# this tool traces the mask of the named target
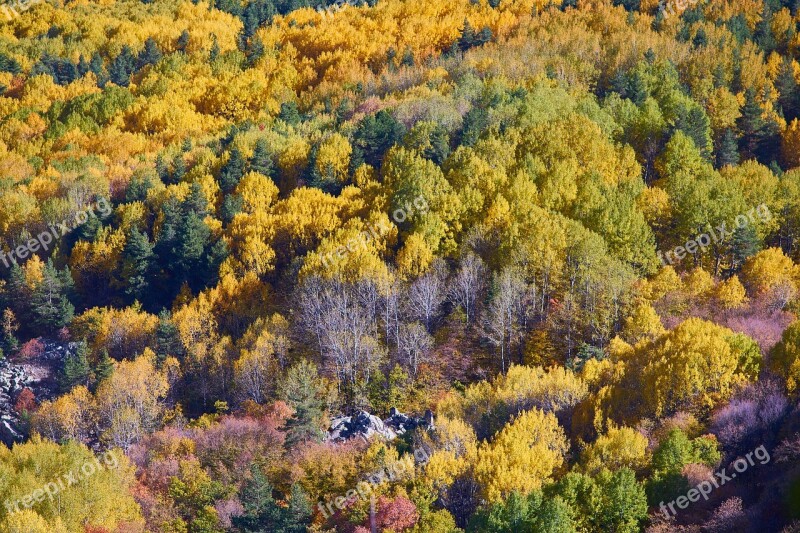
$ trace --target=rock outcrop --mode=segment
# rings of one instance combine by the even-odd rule
[[[55,378],[57,370],[66,356],[75,351],[76,343],[60,343],[42,340],[43,348],[40,354],[22,361],[4,359],[0,360],[0,441],[9,446],[16,442],[22,441],[25,437],[19,414],[15,411],[14,406],[18,395],[26,388],[30,388],[38,401],[54,397],[57,391],[57,386]]]
[[[406,432],[420,427],[428,430],[433,429],[433,414],[428,410],[422,418],[411,417],[401,413],[397,409],[391,408],[389,417],[384,420],[363,410],[358,412],[355,416],[340,416],[333,419],[325,438],[326,441],[338,443],[345,442],[354,438],[359,438],[367,441],[376,436],[385,440],[392,440]]]

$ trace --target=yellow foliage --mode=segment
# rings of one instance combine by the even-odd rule
[[[746,295],[746,290],[739,280],[737,275],[735,275],[730,278],[719,283],[715,292],[715,297],[723,309],[735,309],[743,307],[747,303],[748,299]]]
[[[515,490],[525,495],[542,486],[564,462],[564,455],[569,447],[564,432],[553,414],[534,409],[523,413],[499,432],[490,443],[481,444],[478,451],[475,467],[475,476],[483,491],[485,498],[490,502],[498,502],[508,497]]]
[[[649,461],[648,452],[648,439],[636,430],[627,427],[609,428],[607,433],[601,436],[584,450],[581,456],[580,470],[592,476],[604,468],[614,471],[626,467],[638,472],[646,467]]]
[[[797,267],[790,258],[785,255],[780,248],[775,247],[763,250],[747,259],[742,269],[742,278],[745,285],[753,295],[763,294],[780,284],[785,283],[789,284],[796,289],[799,272]]]

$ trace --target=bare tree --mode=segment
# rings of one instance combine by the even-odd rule
[[[453,304],[461,307],[466,315],[466,319],[468,324],[474,319],[476,304],[480,295],[483,285],[483,277],[485,270],[484,264],[480,258],[473,253],[469,253],[463,257],[459,268],[456,273],[450,281],[448,289],[447,297]]]
[[[483,327],[484,335],[490,343],[499,348],[502,372],[506,371],[506,358],[510,355],[512,347],[519,339],[522,325],[519,319],[524,318],[528,306],[526,305],[527,287],[520,273],[512,267],[507,267],[499,273],[495,273],[493,277],[490,302],[483,316]]]
[[[398,352],[411,369],[415,378],[417,376],[419,365],[428,361],[430,353],[433,347],[433,339],[424,326],[418,322],[408,324],[402,324],[400,328],[400,333],[398,345]]]
[[[316,336],[322,360],[334,370],[340,388],[345,387],[349,393],[359,389],[359,384],[366,383],[385,356],[385,349],[375,336],[377,331],[376,313],[378,300],[374,286],[370,288],[367,281],[357,285],[348,284],[339,280],[324,280],[314,277],[306,280],[300,288],[299,302],[305,329]]]
[[[423,323],[428,332],[432,332],[432,327],[439,312],[446,295],[446,274],[447,268],[442,260],[436,260],[428,271],[413,282],[409,288],[406,306],[410,317]]]

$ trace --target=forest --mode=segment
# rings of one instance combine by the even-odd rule
[[[646,533],[800,532],[800,0],[160,0],[10,0],[0,4],[0,533]]]

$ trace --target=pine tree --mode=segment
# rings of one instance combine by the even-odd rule
[[[267,143],[266,139],[258,139],[255,145],[253,155],[250,161],[250,170],[272,178],[274,175],[274,168],[272,160],[267,147]]]
[[[146,234],[140,232],[134,226],[127,234],[125,245],[122,252],[121,278],[125,286],[125,293],[130,299],[137,300],[147,308],[151,301],[151,281],[155,273],[156,257],[153,251],[154,247],[150,242]]]
[[[93,388],[96,390],[99,385],[113,374],[114,370],[114,362],[110,357],[107,349],[103,349],[94,370]]]
[[[144,46],[138,57],[137,66],[140,69],[147,65],[152,65],[157,63],[161,59],[162,55],[161,51],[156,41],[152,37],[148,37],[145,41]]]
[[[90,372],[88,360],[89,349],[85,341],[82,341],[77,344],[76,350],[74,354],[68,354],[64,359],[61,373],[59,378],[59,382],[62,392],[69,392],[74,387],[78,385],[88,385]]]
[[[162,310],[158,316],[158,324],[156,330],[156,353],[157,359],[160,365],[169,356],[181,358],[184,352],[177,327],[171,320],[171,313],[167,310]]]
[[[310,523],[312,514],[312,508],[308,497],[299,484],[294,483],[291,488],[288,508],[285,512],[285,517],[282,525],[284,533],[306,533],[307,527]]]
[[[481,30],[477,35],[475,41],[475,46],[480,46],[489,42],[490,42],[493,35],[491,30],[488,26],[484,26]]]
[[[130,75],[135,71],[135,59],[129,46],[125,45],[119,55],[113,60],[109,70],[110,80],[114,83],[122,87],[127,87],[130,82]]]
[[[68,267],[60,272],[53,266],[52,260],[49,260],[43,271],[43,278],[34,289],[31,297],[30,306],[33,315],[32,322],[38,333],[44,335],[50,335],[68,324],[73,318],[74,308],[69,299],[73,283]]]
[[[458,44],[461,51],[466,51],[475,46],[476,36],[475,31],[467,19],[465,19],[464,24]]]
[[[217,41],[215,37],[212,46],[209,52],[209,60],[210,62],[214,62],[219,56],[221,51]]]
[[[219,181],[222,191],[229,194],[235,189],[244,174],[245,165],[245,161],[241,153],[237,147],[234,147],[230,153],[229,159],[221,169]]]
[[[676,127],[692,139],[695,145],[704,157],[710,158],[710,120],[701,106],[692,106],[689,110],[683,109],[679,115],[676,123]]]
[[[248,62],[248,63],[252,68],[265,53],[265,47],[262,41],[256,34],[247,41],[245,52]]]
[[[280,523],[281,510],[277,505],[272,495],[273,490],[272,486],[259,465],[252,463],[250,470],[250,478],[244,484],[241,491],[240,499],[245,511],[239,516],[232,517],[232,524],[239,530],[249,533],[257,533],[276,530],[275,526]]]
[[[86,60],[83,54],[80,54],[79,59],[77,66],[77,72],[79,77],[83,77],[89,72],[90,68],[89,64]]]
[[[736,136],[732,129],[728,128],[723,131],[718,142],[717,155],[717,169],[729,165],[733,166],[739,163],[738,143],[737,142]]]
[[[173,164],[172,183],[180,183],[185,175],[186,171],[186,164],[182,154],[178,154],[174,159]]]
[[[234,194],[229,194],[224,197],[220,210],[220,215],[222,220],[226,225],[233,221],[235,215],[242,212],[243,204],[243,199],[240,195]]]
[[[414,56],[412,51],[410,47],[406,47],[403,56],[401,60],[401,65],[408,67],[413,67],[415,63],[414,60]]]
[[[188,45],[190,41],[190,35],[188,30],[183,30],[177,41],[177,49],[180,51],[186,53]]]
[[[282,102],[278,118],[287,124],[294,126],[300,123],[302,119],[299,112],[296,102],[292,101],[288,102]]]
[[[166,163],[165,162],[163,157],[160,153],[156,158],[155,165],[155,169],[156,173],[161,181],[165,184],[170,184],[170,173]]]
[[[14,59],[10,57],[5,54],[0,53],[0,72],[8,72],[12,74],[17,74],[21,72],[21,68],[18,62]]]
[[[779,93],[779,102],[785,118],[787,122],[798,116],[798,86],[794,75],[794,71],[791,57],[785,57],[781,65],[781,67],[775,82],[775,86]]]
[[[733,268],[738,268],[744,263],[746,259],[758,253],[761,249],[761,242],[753,226],[748,224],[742,227],[737,227],[734,232],[732,242]]]
[[[753,37],[755,41],[765,53],[765,55],[768,55],[777,48],[777,43],[772,30],[772,23],[773,15],[769,8],[765,4],[762,14],[761,20],[757,23]]]
[[[741,113],[741,117],[737,120],[737,125],[742,133],[742,137],[740,143],[740,151],[743,159],[746,160],[756,158],[764,128],[765,128],[765,122],[762,116],[763,111],[757,101],[756,96],[756,92],[754,88],[748,88],[745,93],[745,104],[742,108]]]
[[[298,444],[311,440],[319,441],[323,435],[320,426],[323,415],[324,409],[316,367],[306,361],[302,361],[287,372],[286,378],[281,385],[281,396],[295,411],[287,421],[284,429],[287,431],[285,445],[287,449],[291,449]]]
[[[95,52],[92,56],[89,65],[89,69],[95,76],[97,80],[98,87],[103,88],[106,84],[108,82],[109,78],[104,66],[103,60],[99,53]]]

